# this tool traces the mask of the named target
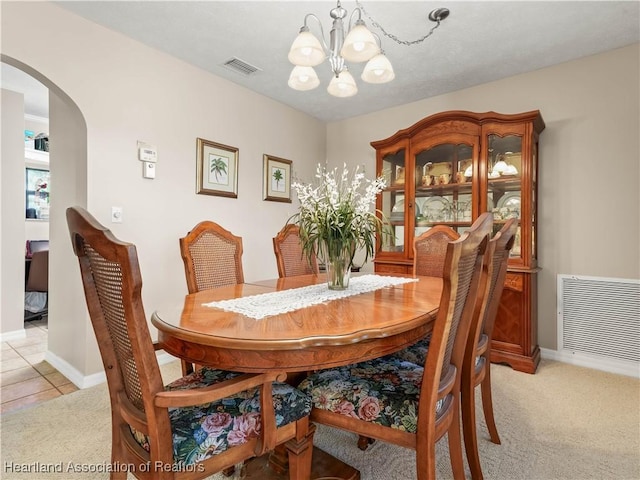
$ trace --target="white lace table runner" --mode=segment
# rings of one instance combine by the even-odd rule
[[[228,300],[218,301],[203,304],[203,306],[212,307],[241,314],[256,319],[261,319],[266,317],[285,313],[326,302],[360,294],[391,286],[418,281],[418,279],[375,275],[370,274],[356,277],[350,279],[349,287],[345,290],[329,290],[326,283],[250,296]]]

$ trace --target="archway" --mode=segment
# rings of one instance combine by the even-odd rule
[[[50,168],[52,180],[49,233],[50,245],[49,272],[49,345],[44,358],[80,388],[86,387],[87,357],[87,344],[94,340],[89,322],[77,268],[77,261],[71,249],[66,223],[65,210],[70,205],[87,206],[87,129],[85,119],[76,103],[58,85],[41,73],[18,60],[2,54],[0,60],[24,72],[39,81],[49,89]],[[8,236],[3,233],[2,252],[18,251],[25,245],[5,245],[4,239]],[[20,227],[2,220],[2,230]],[[4,253],[0,253],[0,263],[4,271]],[[19,241],[17,236],[7,239],[11,243]],[[21,203],[17,202],[12,208],[21,209]],[[22,221],[24,212],[20,212]]]

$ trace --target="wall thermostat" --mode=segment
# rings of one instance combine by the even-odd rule
[[[155,146],[151,145],[138,141],[138,160],[145,162],[157,162],[157,150]]]
[[[139,153],[139,160],[146,162],[157,162],[157,151],[155,148],[146,146],[147,147],[140,147],[138,151]]]

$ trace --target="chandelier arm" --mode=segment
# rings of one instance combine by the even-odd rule
[[[376,33],[375,32],[371,32],[375,39],[376,39],[381,52],[383,52],[382,45],[381,37]]]
[[[352,28],[352,22],[353,16],[357,11],[358,15],[358,20],[359,22],[362,18],[362,13],[360,9],[361,8],[355,8],[351,13],[349,17],[348,29],[347,32],[349,32]]]
[[[448,16],[448,10],[445,12],[439,12],[438,14],[434,14],[435,11],[429,15],[429,20],[436,22],[435,26],[431,28],[427,34],[415,40],[408,41],[400,39],[396,36],[387,32],[382,25],[375,21],[362,5],[360,1],[356,0],[357,8],[362,11],[372,24],[375,27],[379,29],[387,37],[395,41],[396,43],[409,46],[417,44],[422,42],[432,35],[435,30],[440,26],[442,20]]]
[[[301,31],[304,29],[309,30],[308,24],[307,23],[307,19],[311,17],[315,19],[318,24],[319,27],[321,32],[321,41],[323,46],[325,50],[325,53],[330,52],[330,49],[326,42],[323,28],[322,23],[318,17],[314,14],[312,13],[308,13],[310,14],[306,14],[304,20],[304,24],[301,30]]]

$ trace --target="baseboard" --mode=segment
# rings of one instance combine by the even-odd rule
[[[617,374],[628,376],[636,378],[640,378],[640,365],[636,363],[622,361],[601,357],[592,356],[575,352],[553,350],[541,348],[541,358],[546,359],[555,360],[560,362],[607,372]]]
[[[92,375],[86,376],[76,368],[65,360],[60,357],[49,350],[45,351],[45,360],[68,379],[77,387],[81,389],[87,388],[104,382],[106,378],[103,371]]]
[[[0,342],[7,342],[16,340],[20,340],[26,338],[26,330],[23,328],[18,330],[2,333],[0,335]]]
[[[50,351],[45,352],[45,360],[48,362],[80,389],[86,389],[100,384],[106,382],[106,375],[103,371],[88,375],[84,375],[65,360],[56,355]],[[178,360],[165,352],[156,352],[158,363],[162,365]]]

